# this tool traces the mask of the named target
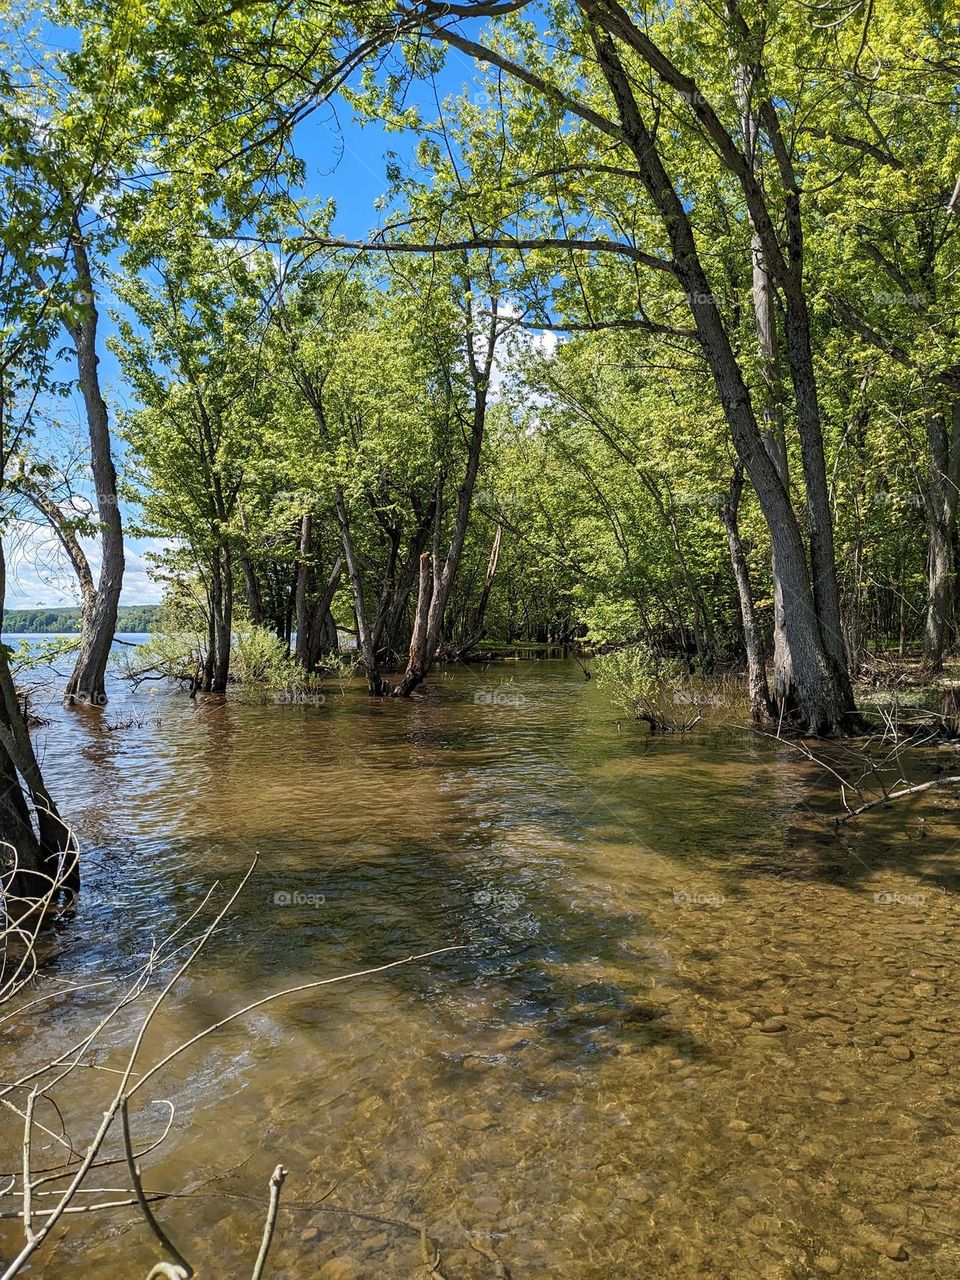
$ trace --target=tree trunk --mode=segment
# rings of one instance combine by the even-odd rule
[[[395,572],[399,541],[392,543],[390,550],[390,563],[374,629],[374,642],[377,655],[397,655],[399,635],[410,594],[418,579],[419,561],[435,521],[436,499],[436,494],[429,505],[422,510],[414,500],[417,522],[408,543],[405,559],[399,573]]]
[[[789,497],[790,489],[788,459],[785,435],[781,375],[772,284],[763,256],[760,239],[754,230],[751,242],[753,264],[752,273],[752,292],[760,358],[763,393],[761,412],[764,444]],[[773,671],[774,699],[778,707],[789,708],[793,697],[793,671],[786,631],[784,594],[774,552],[771,559],[773,606]]]
[[[766,451],[743,376],[699,255],[690,220],[639,111],[629,80],[610,38],[593,35],[598,60],[617,105],[624,136],[636,160],[644,187],[660,213],[672,247],[676,276],[687,297],[706,362],[711,371],[738,456],[754,486],[771,535],[786,606],[784,622],[792,660],[796,691],[795,723],[815,734],[845,730],[855,712],[850,686],[829,656],[815,603],[802,535],[780,475]]]
[[[81,596],[81,614],[85,624],[87,618],[92,616],[96,605],[97,591],[89,561],[69,518],[53,500],[44,492],[41,484],[24,472],[13,479],[10,483],[11,488],[22,495],[31,503],[50,525],[67,556],[76,575]]]
[[[354,548],[346,505],[342,487],[338,485],[336,490],[335,505],[341,533],[344,557],[353,593],[358,643],[371,697],[379,697],[389,693],[389,687],[380,674],[373,637],[367,621],[362,579]],[[314,412],[323,439],[329,442],[329,433],[322,396],[322,391],[303,368],[297,367],[296,373],[307,400]]]
[[[320,653],[336,654],[340,653],[338,628],[332,611],[328,609],[323,621],[322,628],[319,633],[320,637]]]
[[[96,494],[101,546],[101,566],[95,600],[88,616],[85,612],[78,657],[66,689],[67,701],[102,705],[106,703],[105,674],[116,630],[117,615],[125,564],[122,526],[112,454],[107,407],[101,392],[96,347],[98,315],[89,260],[79,224],[75,223],[71,248],[84,314],[78,323],[68,327],[76,350],[79,383],[84,401],[91,452],[91,467]]]
[[[788,295],[786,324],[788,359],[794,386],[805,483],[814,605],[825,650],[834,670],[840,698],[849,707],[854,706],[842,629],[832,521],[818,398],[810,337],[807,305],[799,282],[792,297]]]
[[[748,693],[754,722],[759,724],[770,718],[772,710],[760,636],[756,620],[753,595],[748,566],[738,526],[738,514],[743,484],[743,469],[739,463],[735,466],[728,499],[721,505],[720,514],[727,535],[733,571],[737,586],[741,619],[747,663]]]
[[[264,626],[266,618],[262,594],[256,572],[256,568],[249,549],[249,522],[243,505],[238,497],[237,506],[244,535],[244,540],[241,559],[241,567],[244,579],[244,587],[248,616],[252,625],[256,627]]]
[[[473,387],[473,409],[467,461],[464,477],[460,487],[454,527],[442,569],[438,570],[435,564],[432,576],[432,591],[423,643],[415,655],[412,644],[406,669],[394,692],[394,696],[406,697],[423,681],[436,655],[448,598],[456,575],[468,528],[484,435],[489,387],[498,334],[498,307],[496,299],[491,299],[489,324],[486,334],[486,348],[482,361],[478,359],[474,329],[473,311],[469,288],[465,291],[467,360]],[[424,582],[421,559],[421,589]]]
[[[228,684],[232,636],[233,604],[232,555],[229,546],[216,550],[212,563],[211,588],[211,621],[212,661],[210,669],[209,690],[215,693],[225,693]]]
[[[930,675],[942,671],[945,651],[954,613],[953,552],[941,514],[931,515],[928,524],[927,585],[927,603],[923,647],[924,664]]]
[[[312,516],[306,511],[301,518],[298,571],[295,595],[295,618],[296,636],[295,659],[305,670],[309,670],[309,665],[311,646],[311,629],[308,615],[307,598],[311,566]]]
[[[433,574],[431,553],[425,551],[420,557],[418,594],[413,629],[409,649],[408,663],[401,684],[409,681],[410,687],[402,692],[399,684],[395,696],[407,696],[424,678],[429,666],[428,636]]]
[[[368,691],[371,697],[380,697],[389,693],[389,686],[383,679],[380,673],[372,635],[366,616],[362,579],[355,553],[343,491],[338,487],[336,495],[336,508],[341,530],[344,555],[353,592],[358,645],[368,684]]]
[[[314,671],[323,652],[336,652],[338,647],[336,624],[332,619],[331,606],[338,587],[343,568],[343,557],[338,556],[314,610],[310,628],[310,645],[308,653],[308,671]]]
[[[54,884],[76,893],[80,886],[79,859],[75,841],[45,785],[30,735],[19,705],[5,649],[0,645],[0,840],[6,841],[15,851],[16,870],[9,882],[4,878],[5,893],[33,900],[45,896]],[[5,558],[0,544],[0,613],[5,599]],[[36,824],[35,832],[30,817],[31,808]],[[29,807],[23,792],[24,786],[30,801]],[[0,866],[4,855],[0,848]]]
[[[490,553],[483,587],[474,618],[472,635],[458,651],[458,657],[462,657],[473,649],[485,636],[485,616],[494,579],[499,561],[503,528],[502,524],[498,520]]]
[[[245,554],[241,560],[248,616],[252,626],[263,627],[265,620],[265,615],[259,583],[257,579],[254,564],[250,557]]]
[[[0,746],[0,883],[0,932],[21,914],[26,905],[43,899],[50,890],[50,879],[37,835],[31,823],[29,813],[16,769],[7,753]],[[4,958],[0,953],[0,976],[3,970]]]
[[[774,288],[764,255],[762,242],[755,220],[751,217],[752,301],[757,338],[762,387],[761,417],[764,444],[789,497],[790,487],[784,420],[782,374],[774,302]],[[774,553],[771,558],[773,605],[773,677],[774,701],[779,708],[789,710],[793,697],[793,674],[786,632],[784,595]],[[754,105],[755,76],[753,71],[742,65],[738,70],[744,155],[751,172],[756,174],[758,127]]]
[[[960,470],[960,404],[953,406],[949,426],[942,411],[930,406],[925,416],[929,461],[929,480],[925,497],[928,531],[927,577],[927,606],[923,646],[925,665],[932,674],[942,670],[944,654],[952,629],[955,612],[954,557],[957,516],[958,482]]]

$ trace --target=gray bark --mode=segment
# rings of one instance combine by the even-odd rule
[[[929,407],[925,419],[928,448],[929,475],[925,501],[928,530],[927,583],[927,606],[924,637],[924,660],[931,673],[941,671],[945,651],[951,634],[955,615],[954,546],[956,533],[960,471],[960,402],[951,407],[949,419],[939,408]]]
[[[774,287],[765,259],[762,241],[755,221],[751,215],[752,298],[762,384],[760,412],[765,447],[789,496],[790,488],[784,419],[782,375],[774,302]],[[793,672],[786,632],[784,595],[774,553],[771,558],[774,614],[773,627],[773,677],[774,701],[778,707],[789,708],[793,695]],[[756,175],[758,126],[753,102],[754,72],[742,65],[738,70],[745,160],[751,171]]]
[[[767,676],[759,630],[756,619],[753,594],[748,565],[739,530],[738,516],[743,484],[743,469],[737,463],[731,482],[728,499],[721,505],[720,515],[727,535],[732,567],[736,583],[747,664],[747,684],[752,716],[755,723],[760,723],[769,718],[772,712]]]
[[[624,69],[609,37],[593,36],[599,63],[617,106],[625,138],[634,156],[644,185],[664,221],[673,252],[675,274],[688,299],[703,352],[713,377],[736,450],[755,488],[772,537],[786,603],[785,626],[793,664],[797,698],[796,721],[813,733],[832,732],[845,728],[854,709],[849,683],[844,683],[829,656],[821,629],[800,529],[781,478],[764,445],[748,390],[699,256],[689,218],[643,120]]]
[[[101,547],[101,565],[95,598],[89,611],[85,611],[78,658],[66,689],[67,701],[102,705],[106,704],[105,673],[116,630],[117,615],[125,564],[122,525],[111,445],[108,411],[101,391],[96,348],[98,315],[88,254],[79,224],[75,223],[71,246],[78,288],[83,301],[83,314],[78,323],[69,327],[77,358],[78,378],[84,402],[90,443],[91,469],[96,493]]]

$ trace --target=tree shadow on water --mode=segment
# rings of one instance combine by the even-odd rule
[[[553,865],[534,878],[529,867],[499,859],[493,850],[397,841],[371,858],[360,855],[322,859],[304,868],[301,848],[264,843],[261,861],[220,932],[209,941],[177,1013],[198,1031],[248,1000],[308,981],[376,967],[445,946],[461,948],[347,983],[285,999],[274,1016],[310,1032],[316,1023],[332,1038],[358,1018],[372,1014],[371,1036],[376,1039],[378,1018],[406,1017],[444,1048],[437,1066],[462,1078],[534,1042],[557,1065],[583,1071],[620,1052],[667,1045],[673,1057],[696,1058],[707,1052],[688,1031],[677,1025],[660,987],[663,975],[646,954],[655,934],[642,915],[584,906],[569,883],[570,871]],[[166,906],[177,914],[190,906],[172,893]],[[214,994],[204,992],[204,972],[215,972]],[[246,851],[219,849],[220,856],[235,852],[239,868]]]

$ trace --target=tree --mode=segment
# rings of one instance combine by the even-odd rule
[[[124,568],[123,535],[107,408],[99,378],[96,258],[116,244],[115,201],[121,170],[130,153],[130,139],[110,98],[109,77],[90,95],[77,90],[65,73],[64,58],[49,72],[40,61],[23,66],[11,44],[2,47],[7,98],[3,114],[5,173],[11,198],[10,217],[6,224],[6,245],[14,270],[5,287],[25,329],[32,327],[49,369],[55,369],[60,359],[51,346],[60,325],[70,338],[86,420],[101,556],[98,578],[93,591],[83,574],[79,577],[84,623],[76,664],[65,691],[68,700],[102,705],[106,701],[105,672],[114,636]],[[80,571],[80,561],[71,553],[71,563]],[[115,65],[120,54],[114,48],[111,61]]]
[[[238,501],[248,458],[256,452],[266,401],[256,362],[258,293],[250,277],[257,275],[228,248],[217,248],[189,235],[163,255],[137,258],[155,278],[131,277],[120,286],[119,294],[136,318],[137,329],[129,318],[120,321],[117,348],[125,374],[143,407],[124,420],[124,433],[143,481],[139,493],[147,530],[153,535],[177,539],[189,551],[190,561],[205,585],[209,633],[200,686],[206,692],[224,692],[228,679],[233,624],[235,559],[240,536]]]
[[[641,24],[612,0],[583,0],[568,9],[552,5],[551,18],[559,49],[548,68],[537,50],[537,28],[523,21],[524,3],[437,6],[428,1],[406,8],[367,4],[318,9],[297,37],[298,48],[313,39],[312,55],[323,87],[339,85],[359,59],[416,31],[407,49],[411,71],[422,69],[421,39],[468,55],[496,69],[510,87],[506,114],[537,113],[550,123],[555,153],[562,150],[571,125],[577,128],[576,147],[587,163],[630,172],[631,224],[645,233],[645,243],[609,236],[588,238],[571,235],[562,208],[568,198],[576,212],[590,216],[579,187],[566,184],[551,155],[544,166],[561,191],[552,218],[565,228],[561,235],[543,236],[538,227],[518,236],[507,234],[496,193],[470,209],[460,240],[476,247],[614,252],[647,272],[665,273],[681,288],[739,457],[756,490],[774,541],[776,570],[783,594],[796,706],[783,708],[814,729],[840,728],[852,717],[853,703],[841,630],[833,535],[804,269],[800,155],[789,140],[792,119],[805,105],[767,50],[765,28],[751,28],[733,2],[719,21],[712,13],[671,13],[655,26]],[[808,546],[776,464],[765,449],[746,367],[739,357],[732,325],[719,306],[706,252],[698,237],[694,215],[705,156],[727,174],[730,210],[748,214],[783,309],[785,354],[793,389],[792,407],[800,439]],[[751,90],[771,165],[760,179],[738,140],[744,117],[728,55],[733,48],[735,68],[751,67]],[[459,187],[451,181],[442,245],[455,248]],[[466,25],[473,16],[491,17],[499,36],[476,40]],[[722,24],[722,48],[705,59],[704,28],[719,35]],[[667,112],[681,127],[668,132],[650,123]],[[222,32],[214,32],[208,46],[214,58],[223,58]],[[811,50],[823,61],[834,52],[812,39]],[[705,76],[694,80],[685,67],[706,64]],[[523,174],[526,155],[514,153],[515,172]],[[796,37],[796,30],[781,30],[777,41]],[[474,165],[471,179],[482,189],[479,169]],[[644,104],[633,86],[643,83]],[[497,131],[504,140],[512,122]]]

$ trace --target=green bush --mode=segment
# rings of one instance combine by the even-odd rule
[[[597,657],[595,665],[597,685],[615,707],[648,724],[653,731],[665,731],[681,727],[676,720],[676,707],[683,700],[677,695],[682,685],[682,668],[679,662],[658,658],[646,645],[634,644]],[[690,717],[686,716],[682,718],[686,723]]]
[[[189,680],[194,677],[202,654],[201,638],[195,633],[188,631],[154,632],[146,643],[130,648],[124,648],[117,660],[122,675],[134,681],[149,674],[161,675],[173,680]]]
[[[293,680],[302,680],[305,674],[287,653],[287,647],[273,631],[243,622],[236,628],[233,639],[231,657],[231,677],[239,682],[273,685],[281,685]]]

